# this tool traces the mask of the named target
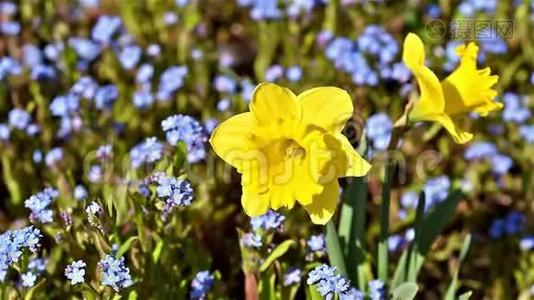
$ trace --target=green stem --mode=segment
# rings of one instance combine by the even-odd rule
[[[387,282],[388,274],[388,244],[387,242],[389,234],[389,223],[390,209],[391,191],[394,167],[394,162],[388,155],[386,158],[387,160],[384,167],[384,180],[382,192],[382,200],[380,212],[380,230],[378,250],[378,278],[385,283]],[[388,147],[388,151],[396,150],[400,138],[406,129],[406,127],[402,125],[400,126],[394,127],[391,139]]]
[[[348,275],[339,239],[334,222],[331,219],[326,226],[326,238],[327,250],[330,262],[331,265],[337,267],[338,271],[344,276],[347,277]]]

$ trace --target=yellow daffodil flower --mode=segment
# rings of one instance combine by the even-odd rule
[[[371,167],[353,148],[348,140],[341,132],[346,122],[353,115],[353,106],[350,96],[343,90],[333,87],[321,87],[311,89],[297,96],[288,89],[271,83],[263,83],[256,87],[249,107],[251,111],[233,116],[219,125],[212,134],[210,142],[216,154],[242,174],[242,193],[241,202],[246,214],[252,217],[262,215],[270,208],[275,210],[284,207],[291,209],[296,201],[306,209],[315,224],[325,224],[334,214],[339,198],[339,189],[338,178],[348,176],[364,176]]]
[[[473,135],[459,127],[457,117],[471,112],[475,112],[482,116],[487,116],[489,112],[503,108],[503,104],[492,100],[498,93],[491,88],[498,80],[498,76],[492,75],[489,67],[478,71],[476,64],[478,49],[475,43],[460,46],[455,50],[460,59],[460,65],[446,78],[440,82],[437,77],[425,64],[425,52],[423,43],[417,35],[409,33],[404,42],[403,59],[405,64],[411,71],[417,80],[420,91],[420,97],[413,105],[408,117],[410,121],[428,121],[439,122],[450,134],[456,143],[463,144],[472,139]]]

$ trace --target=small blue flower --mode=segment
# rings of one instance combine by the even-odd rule
[[[68,43],[75,51],[80,58],[85,61],[90,62],[94,60],[101,52],[101,48],[99,45],[88,39],[73,37],[75,38],[70,38]]]
[[[41,64],[43,60],[43,56],[40,49],[37,47],[31,44],[27,44],[22,47],[22,60],[23,64],[29,67],[32,67]]]
[[[108,255],[99,261],[98,265],[102,273],[102,285],[109,286],[113,288],[117,292],[122,288],[127,288],[133,284],[131,277],[129,268],[126,267],[124,261],[124,257],[116,258],[111,255]]]
[[[175,12],[169,11],[165,13],[163,19],[165,24],[169,26],[176,24],[178,20],[178,17]]]
[[[227,111],[230,107],[231,103],[230,99],[226,98],[223,98],[217,102],[217,110],[222,112]]]
[[[418,201],[419,197],[419,194],[413,191],[407,191],[409,192],[405,192],[401,197],[400,202],[402,206],[402,207],[407,208],[414,208],[414,210],[417,206]]]
[[[255,86],[250,80],[246,79],[245,79],[240,82],[241,86],[241,96],[245,101],[246,102],[250,102],[251,98],[252,100],[252,95],[255,88]]]
[[[86,189],[83,185],[77,185],[74,190],[74,198],[79,201],[86,199],[88,197],[88,193]]]
[[[78,111],[79,107],[79,98],[73,94],[67,94],[67,95],[55,97],[49,107],[53,116],[58,117],[66,117],[76,115]]]
[[[42,223],[49,223],[53,221],[52,217],[53,213],[49,207],[52,203],[59,195],[58,191],[52,188],[45,188],[43,191],[36,194],[25,200],[25,207],[31,209],[30,219],[33,221],[38,221]]]
[[[434,206],[434,205],[443,201],[447,198],[451,184],[450,179],[445,175],[437,177],[427,180],[423,189],[425,194],[425,210],[427,210]]]
[[[164,217],[168,215],[175,207],[182,206],[190,206],[193,199],[193,190],[189,182],[175,177],[160,176],[156,190],[157,197],[163,199],[165,203],[163,210]]]
[[[104,110],[109,110],[112,106],[115,101],[118,97],[119,96],[119,92],[116,86],[112,84],[102,86],[97,89],[94,98],[96,108]]]
[[[297,65],[293,65],[286,70],[286,76],[289,81],[293,82],[297,82],[301,80],[302,76],[302,69],[301,67]]]
[[[256,230],[260,229],[267,230],[278,230],[282,227],[285,220],[284,216],[274,211],[270,210],[263,215],[256,217],[251,218],[250,223],[253,229]]]
[[[145,141],[133,147],[130,151],[130,156],[131,164],[133,168],[137,168],[144,164],[151,163],[157,161],[162,158],[163,152],[163,145],[159,142],[156,137],[150,137],[145,139]]]
[[[278,7],[278,1],[274,0],[238,0],[238,5],[241,6],[251,7],[250,16],[251,14],[252,19],[256,20],[273,19],[279,19],[282,15],[282,11]]]
[[[326,250],[326,246],[324,237],[323,233],[318,235],[312,235],[307,241],[308,250],[311,252],[325,252]]]
[[[0,14],[8,16],[13,16],[17,11],[17,6],[15,3],[9,2],[3,2],[1,3],[0,4]]]
[[[10,129],[7,125],[3,124],[0,123],[0,141],[8,141],[10,137]]]
[[[493,15],[495,13],[497,5],[497,0],[487,0],[483,1],[477,0],[465,0],[459,4],[458,10],[465,16],[468,17],[473,17],[477,12],[481,12],[489,15]]]
[[[274,65],[270,67],[265,71],[265,80],[269,82],[273,82],[276,81],[282,77],[284,73],[284,70],[282,66],[280,65]]]
[[[144,84],[139,87],[134,93],[132,99],[133,97],[133,103],[136,108],[140,109],[144,109],[148,108],[152,105],[154,101],[154,97],[150,89],[150,85]]]
[[[93,99],[94,96],[98,88],[98,84],[95,80],[88,76],[83,76],[71,87],[70,92],[78,97],[84,98],[87,99]]]
[[[503,95],[504,109],[502,113],[502,116],[504,120],[509,122],[513,122],[517,124],[521,124],[531,117],[532,114],[530,110],[525,106],[525,102],[527,98],[525,96],[516,94],[511,92],[507,92]]]
[[[63,149],[58,147],[51,149],[45,156],[45,162],[48,167],[53,167],[57,165],[63,158]]]
[[[522,125],[519,129],[520,134],[525,141],[529,144],[534,144],[534,125]]]
[[[31,272],[28,272],[21,275],[22,283],[23,286],[28,288],[33,286],[34,285],[37,278],[36,275]]]
[[[171,97],[174,92],[181,88],[184,84],[184,78],[188,71],[186,66],[171,66],[164,71],[161,75],[157,93],[157,99],[161,101],[168,101]]]
[[[133,45],[132,46],[128,46],[122,49],[120,52],[118,57],[120,62],[122,66],[125,70],[130,70],[134,68],[139,61],[140,57],[141,57],[142,51],[140,47]]]
[[[298,268],[290,268],[283,276],[283,285],[285,286],[289,286],[297,284],[297,285],[300,284],[302,275],[302,271]]]
[[[372,142],[374,148],[378,150],[386,150],[389,144],[391,138],[391,134],[393,129],[393,124],[391,120],[386,113],[378,113],[373,115],[368,118],[365,126],[366,130],[366,134]]]
[[[121,25],[121,19],[117,16],[112,16],[104,15],[99,17],[96,23],[92,29],[91,36],[93,40],[100,43],[105,45],[110,43],[112,37],[114,33],[118,31]]]
[[[385,284],[380,280],[376,279],[369,282],[370,299],[374,300],[385,300],[387,295]]]
[[[491,156],[491,165],[493,173],[497,175],[503,175],[507,173],[513,165],[513,161],[509,156],[501,154],[494,154],[496,155]]]
[[[523,250],[530,250],[534,249],[534,236],[527,236],[520,239],[520,248]]]
[[[494,219],[490,225],[489,234],[492,239],[497,239],[502,237],[506,235],[513,235],[518,233],[523,230],[523,224],[526,217],[521,213],[516,211],[512,211],[503,218],[498,219]]]
[[[211,289],[213,285],[214,281],[214,276],[208,271],[201,271],[196,274],[195,277],[191,283],[191,291],[190,293],[191,299],[205,299],[206,295]]]
[[[23,130],[30,124],[31,120],[31,116],[25,110],[18,108],[14,108],[9,112],[8,117],[8,122],[10,126],[18,129]]]
[[[157,44],[151,44],[147,47],[147,51],[146,49],[148,55],[154,57],[158,57],[160,55],[161,51],[161,47]]]
[[[464,158],[470,161],[484,158],[497,154],[497,149],[495,145],[491,143],[487,142],[476,142],[469,145],[464,154]]]
[[[253,233],[245,233],[241,238],[240,242],[244,247],[253,248],[260,248],[262,245],[261,236],[257,234]]]
[[[231,94],[235,93],[237,86],[237,84],[235,80],[228,76],[224,75],[219,75],[215,77],[214,82],[214,86],[217,91],[221,93],[227,93]]]
[[[84,281],[86,263],[81,260],[77,260],[79,261],[75,261],[69,265],[65,268],[65,276],[70,280],[72,285],[78,284],[79,283],[83,283]]]
[[[149,83],[154,73],[154,69],[153,65],[146,63],[147,64],[142,64],[137,71],[136,76],[136,83],[140,84]]]
[[[43,158],[43,154],[41,150],[38,149],[34,151],[32,155],[32,158],[35,163],[41,163]]]

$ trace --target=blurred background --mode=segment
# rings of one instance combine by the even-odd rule
[[[471,40],[479,45],[479,67],[490,67],[500,78],[496,88],[505,109],[482,119],[473,114],[464,120],[476,138],[466,145],[457,145],[437,124],[418,124],[402,138],[401,147],[391,155],[400,163],[393,189],[389,250],[394,263],[413,238],[413,225],[418,192],[425,191],[428,210],[445,199],[453,186],[465,192],[452,219],[432,247],[418,279],[421,299],[441,299],[460,264],[458,254],[464,237],[471,234],[471,246],[459,269],[460,291],[473,291],[472,299],[528,299],[534,290],[533,168],[534,164],[534,1],[466,0],[462,1],[246,0],[106,1],[23,0],[0,1],[0,232],[35,224],[42,234],[39,250],[8,271],[0,288],[3,297],[33,297],[38,300],[70,297],[112,297],[114,290],[98,288],[102,274],[101,257],[120,246],[134,283],[119,293],[140,299],[193,298],[194,281],[199,271],[210,270],[214,277],[208,299],[244,299],[244,287],[258,285],[248,274],[276,275],[277,298],[301,299],[307,296],[305,273],[319,262],[327,262],[321,226],[313,226],[301,207],[258,225],[245,215],[240,205],[240,175],[215,156],[206,140],[217,123],[246,110],[256,83],[273,81],[298,93],[315,86],[333,85],[347,90],[355,103],[354,115],[343,131],[374,166],[366,181],[368,189],[364,241],[366,278],[375,278],[382,168],[393,122],[402,115],[407,99],[418,88],[402,60],[402,43],[407,33],[416,32],[426,44],[426,63],[442,80],[459,65],[455,47]],[[171,204],[162,201],[154,185],[159,170],[191,184],[192,203]],[[50,207],[53,219],[46,222],[26,200],[49,186],[59,190]],[[65,266],[80,258],[86,262],[86,286],[70,284],[64,274]],[[295,241],[267,270],[259,271],[260,264],[285,240]],[[33,284],[24,284],[23,269],[37,276]],[[27,262],[41,258],[44,267],[33,271]],[[86,210],[94,200],[100,208],[100,214]]]

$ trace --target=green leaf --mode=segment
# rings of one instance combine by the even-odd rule
[[[391,287],[396,287],[407,281],[415,281],[419,272],[423,265],[426,256],[432,244],[445,227],[450,220],[454,215],[457,206],[463,194],[458,189],[451,192],[447,198],[442,202],[438,204],[425,216],[423,216],[424,209],[424,197],[420,198],[417,211],[415,229],[416,227],[415,239],[411,246],[403,252],[399,261]]]
[[[116,258],[119,258],[123,256],[123,254],[127,252],[131,246],[134,241],[138,239],[138,237],[136,236],[132,236],[134,237],[131,237],[122,244],[115,255]]]
[[[344,276],[348,277],[348,275],[343,255],[341,248],[340,243],[333,220],[330,220],[326,226],[326,243],[329,260],[331,265],[337,267],[338,271]]]
[[[472,293],[472,291],[467,291],[469,292],[466,292],[459,296],[458,300],[467,300],[471,297]]]
[[[418,286],[416,283],[412,282],[407,282],[402,284],[395,288],[392,292],[392,296],[394,300],[409,300],[414,299],[416,295],[418,290]]]
[[[164,243],[163,239],[160,239],[157,243],[152,253],[152,258],[154,263],[157,263],[161,254],[163,247]]]
[[[261,266],[260,267],[260,272],[264,272],[274,261],[285,254],[289,249],[289,248],[295,244],[295,241],[291,240],[286,240],[276,247],[265,260]]]
[[[314,300],[323,300],[323,298],[318,291],[315,286],[310,286],[312,285],[308,286],[307,290],[306,290],[308,295],[307,299]]]
[[[460,251],[458,266],[456,268],[453,274],[453,276],[446,293],[444,299],[447,300],[453,300],[455,299],[455,295],[458,288],[458,283],[459,279],[458,278],[461,265],[468,253],[470,246],[471,240],[471,236],[469,233],[465,238],[462,244],[462,247]]]
[[[12,166],[9,156],[9,152],[5,150],[2,150],[2,158],[1,156],[3,176],[4,182],[10,194],[11,201],[14,205],[19,204],[22,200],[21,190],[20,186],[13,173]]]
[[[383,282],[388,282],[388,267],[389,263],[388,252],[389,223],[390,202],[391,194],[391,189],[393,177],[392,175],[394,166],[392,160],[388,160],[384,168],[385,171],[384,176],[385,176],[383,185],[382,190],[382,197],[380,213],[380,232],[378,248],[378,278]]]
[[[272,274],[265,273],[261,275],[261,279],[259,283],[259,299],[262,300],[275,300],[277,299],[275,289],[275,284],[276,274],[272,273]]]

